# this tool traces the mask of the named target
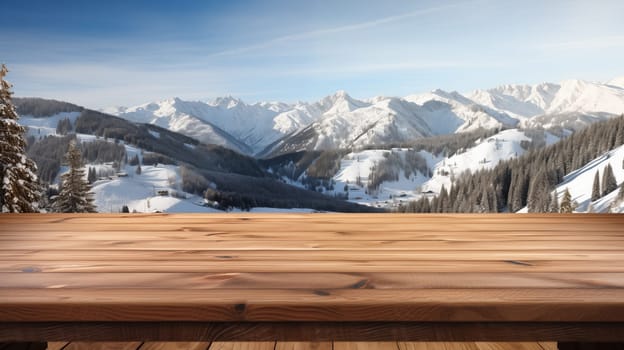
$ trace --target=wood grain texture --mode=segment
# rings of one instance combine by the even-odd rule
[[[65,350],[137,350],[141,346],[142,342],[72,342],[63,349]]]
[[[624,319],[624,215],[540,215],[491,215],[434,214],[428,215],[356,214],[166,214],[142,215],[88,214],[0,215],[0,322],[56,322],[67,325],[77,322],[202,322],[209,325],[218,322],[257,322],[256,328],[263,322],[410,322],[420,325],[425,322],[457,323],[470,322],[520,324],[551,323],[555,328],[570,324],[609,323],[617,329]],[[567,334],[560,332],[538,340],[556,340]],[[179,340],[215,340],[213,335],[207,338]],[[444,340],[444,333],[434,340]]]
[[[210,346],[209,350],[274,350],[275,346],[275,342],[213,342]]]
[[[399,350],[479,350],[475,343],[471,342],[398,342],[398,346]]]
[[[399,350],[398,347],[397,342],[342,342],[338,341],[333,343],[333,349],[336,350]]]
[[[211,343],[209,342],[146,342],[141,345],[140,350],[208,350]]]
[[[0,323],[0,340],[12,342],[19,341],[109,341],[113,339],[121,341],[143,340],[150,341],[296,341],[458,341],[509,341],[513,342],[532,341],[566,341],[570,342],[589,341],[624,342],[624,323],[519,322],[513,323],[489,322],[233,322],[215,323],[193,322],[39,322],[29,323],[20,322],[16,323]]]
[[[276,344],[275,350],[332,350],[333,343],[328,341],[326,342],[286,342],[278,341]]]
[[[476,342],[475,344],[478,350],[544,350],[539,343],[535,342],[507,342],[503,343],[499,342]]]

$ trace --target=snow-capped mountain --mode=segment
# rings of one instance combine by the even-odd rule
[[[500,112],[486,106],[478,104],[455,91],[451,92],[447,92],[443,90],[437,89],[429,93],[405,96],[404,99],[424,107],[419,113],[423,115],[426,120],[435,134],[448,134],[458,132],[471,131],[479,128],[490,129],[501,127],[515,126],[518,122],[516,119],[512,118],[505,112]]]
[[[129,108],[122,107],[105,109],[104,112],[120,116],[134,122],[154,124],[195,138],[202,142],[215,144],[230,148],[243,153],[253,153],[253,147],[262,142],[263,135],[270,137],[271,132],[266,128],[271,118],[284,108],[277,104],[266,104],[248,105],[237,99],[230,97],[218,98],[208,103],[195,101],[186,101],[176,98],[141,105]]]
[[[247,103],[232,97],[218,98],[208,102],[184,101],[178,98],[127,108],[108,108],[106,112],[137,122],[156,124],[198,139],[203,142],[218,144],[247,154],[272,155],[293,151],[364,146],[375,144],[392,144],[408,142],[421,137],[469,131],[481,128],[487,129],[518,126],[533,127],[559,127],[577,129],[590,123],[624,113],[624,76],[604,83],[577,80],[531,85],[505,85],[487,90],[477,90],[467,95],[438,89],[427,93],[409,95],[403,98],[378,96],[365,100],[357,100],[343,90],[312,103],[300,102],[293,104],[274,102]]]
[[[544,115],[558,115],[572,113],[582,113],[586,114],[603,113],[618,115],[624,112],[624,78],[619,78],[605,83],[591,82],[579,80],[567,80],[558,84],[546,83],[534,85],[505,85],[489,90],[478,90],[468,95],[469,98],[478,103],[508,114],[521,120]]]
[[[435,90],[430,93],[408,96],[403,98],[389,97],[376,97],[366,102],[355,100],[343,91],[332,96],[334,106],[326,111],[320,119],[302,130],[287,137],[263,152],[263,154],[278,154],[305,149],[311,150],[360,147],[372,145],[407,143],[418,138],[474,130],[480,128],[488,129],[514,126],[519,122],[506,114],[475,103],[456,92],[446,92],[442,90]]]
[[[623,76],[612,79],[605,84],[617,87],[624,88],[624,76]]]

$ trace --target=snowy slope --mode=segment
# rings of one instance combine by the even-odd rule
[[[19,120],[19,124],[28,128],[28,136],[43,137],[56,134],[56,129],[57,125],[60,120],[69,119],[73,126],[81,112],[62,112],[64,113],[59,113],[52,116],[42,118],[40,117],[34,117],[27,115],[20,116]]]
[[[366,188],[371,176],[371,169],[385,159],[385,154],[392,153],[404,158],[409,149],[401,148],[394,148],[390,150],[377,149],[349,153],[341,160],[340,169],[334,177],[335,186],[334,193],[343,195],[347,192],[349,201],[365,205],[386,208],[415,199],[420,195],[419,187],[430,178],[419,172],[405,176],[405,172],[400,172],[398,181],[384,181],[377,192],[369,194]],[[419,154],[427,160],[428,164],[434,164],[442,158],[434,156],[422,150]]]
[[[495,167],[499,162],[523,155],[527,151],[521,145],[521,141],[530,141],[523,131],[516,129],[510,129],[501,132],[484,140],[477,142],[475,146],[461,153],[456,154],[444,159],[436,164],[434,169],[433,176],[430,180],[423,184],[423,191],[430,190],[438,194],[443,184],[448,190],[452,182],[452,178],[461,176],[462,173],[467,171],[472,172],[482,169],[490,169]],[[560,139],[546,132],[546,145],[550,145],[555,143]]]
[[[602,175],[607,164],[611,164],[618,186],[624,181],[624,171],[623,167],[624,157],[624,144],[590,162],[583,167],[572,172],[564,177],[564,181],[556,187],[560,202],[566,187],[570,193],[573,201],[577,201],[578,205],[575,212],[585,212],[588,210],[590,203],[592,204],[594,212],[609,212],[609,206],[613,203],[612,212],[624,213],[624,203],[615,203],[619,188],[592,203],[591,197],[593,182],[596,171],[598,171],[602,180]]]
[[[430,177],[419,172],[406,177],[404,173],[400,172],[398,181],[384,181],[376,193],[367,193],[366,186],[371,175],[371,168],[384,159],[384,154],[393,153],[403,157],[408,150],[397,148],[391,150],[377,149],[349,153],[341,161],[340,169],[333,179],[335,183],[335,194],[343,194],[345,185],[348,187],[349,200],[358,203],[367,205],[392,208],[409,201],[418,199],[425,193],[431,191],[429,195],[437,194],[443,185],[449,189],[453,179],[465,172],[474,172],[481,169],[490,169],[496,166],[501,161],[520,156],[527,151],[521,146],[521,141],[530,141],[523,131],[516,129],[509,129],[496,134],[486,139],[478,140],[474,146],[447,157],[431,154],[425,151],[419,151],[420,155],[425,159],[434,176]],[[547,145],[557,142],[559,138],[549,133],[545,133],[545,141]]]
[[[621,76],[616,78],[609,80],[611,81],[606,82],[607,85],[615,86],[617,87],[624,88],[624,76]]]

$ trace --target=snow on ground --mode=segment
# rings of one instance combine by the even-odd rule
[[[371,174],[371,167],[385,159],[384,154],[393,153],[398,154],[403,158],[408,149],[404,148],[394,148],[390,150],[379,149],[348,153],[341,161],[340,169],[333,179],[335,181],[334,194],[343,194],[347,193],[349,201],[361,204],[378,207],[390,207],[416,199],[416,195],[420,194],[417,188],[429,179],[422,174],[418,173],[406,177],[403,171],[400,172],[398,181],[387,181],[381,184],[379,190],[374,193],[368,193],[366,188]],[[427,161],[430,166],[442,157],[436,157],[425,151],[421,151],[420,153]],[[343,190],[347,188],[346,192]]]
[[[49,117],[37,118],[27,115],[20,116],[19,121],[20,125],[28,127],[28,132],[27,136],[44,137],[50,135],[56,135],[56,128],[59,121],[65,119],[69,119],[73,126],[81,112],[63,112]]]
[[[595,159],[583,167],[572,172],[565,176],[563,182],[557,186],[557,191],[560,202],[566,187],[569,191],[573,201],[578,202],[577,212],[585,212],[588,210],[590,203],[592,203],[594,212],[609,212],[609,206],[613,203],[617,196],[619,188],[603,197],[593,202],[591,202],[591,195],[595,173],[599,171],[599,176],[602,186],[602,178],[604,170],[609,163],[613,170],[618,186],[624,181],[624,171],[623,167],[624,157],[624,145],[623,145]],[[612,208],[614,212],[624,213],[624,203],[619,203]]]
[[[130,211],[145,212],[196,212],[201,213],[222,212],[212,208],[203,206],[203,198],[189,194],[177,189],[179,185],[179,166],[163,165],[154,166],[143,165],[141,175],[135,174],[135,166],[126,166],[124,170],[127,176],[113,176],[109,179],[98,180],[93,184],[92,191],[95,195],[95,202],[98,212],[120,212],[123,206],[127,205]],[[87,164],[87,167],[96,167],[96,169],[112,169],[111,164]]]
[[[423,194],[430,195],[437,195],[443,185],[449,190],[453,179],[468,171],[473,172],[482,169],[490,169],[496,166],[499,162],[520,156],[527,151],[521,147],[521,141],[532,141],[522,130],[510,129],[501,132],[486,139],[476,141],[475,146],[447,157],[433,155],[424,151],[419,152],[427,161],[428,166],[432,169],[433,177],[429,178],[419,173],[408,178],[401,171],[399,181],[387,181],[383,183],[377,193],[367,193],[366,189],[372,166],[384,159],[384,154],[394,152],[403,155],[408,149],[396,149],[388,150],[379,149],[350,153],[342,159],[340,170],[334,178],[336,183],[334,193],[343,193],[344,187],[348,186],[349,201],[379,207],[395,207],[401,204],[420,198]],[[560,138],[546,132],[546,145],[556,143]],[[362,186],[358,185],[358,177]]]
[[[530,141],[523,131],[516,129],[510,129],[503,131],[484,140],[478,140],[473,147],[464,152],[458,153],[437,163],[433,172],[433,177],[423,185],[423,191],[432,191],[438,194],[443,185],[449,190],[453,179],[459,176],[466,171],[474,172],[481,169],[490,169],[496,166],[499,162],[516,157],[521,156],[526,151],[521,146],[521,141]],[[547,145],[556,142],[557,138],[551,135],[547,139]]]

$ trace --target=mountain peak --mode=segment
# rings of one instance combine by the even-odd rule
[[[624,89],[624,76],[620,76],[613,79],[612,79],[606,83],[608,85],[617,87],[622,88]]]
[[[218,97],[213,100],[209,104],[213,106],[225,108],[231,108],[235,107],[240,104],[242,104],[242,100],[241,100],[230,95],[229,95],[222,97]]]
[[[349,94],[344,90],[337,90],[333,95],[334,97],[339,98],[350,98]]]

